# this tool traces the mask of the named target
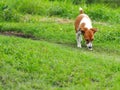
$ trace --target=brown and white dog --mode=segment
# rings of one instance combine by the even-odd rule
[[[86,42],[86,44],[89,50],[92,50],[92,42],[94,39],[94,34],[97,30],[97,29],[92,27],[92,23],[90,17],[89,19],[88,15],[84,14],[84,12],[82,8],[79,8],[80,14],[81,15],[78,15],[75,21],[75,25],[76,35],[77,43],[77,47],[81,48],[81,43],[82,39],[81,35],[83,34],[84,38]]]

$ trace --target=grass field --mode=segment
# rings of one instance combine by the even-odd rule
[[[66,45],[58,44],[45,41],[36,41],[29,39],[25,39],[13,37],[10,37],[0,36],[1,45],[0,54],[1,61],[0,64],[1,68],[0,69],[1,88],[5,90],[9,89],[18,90],[23,90],[30,89],[28,90],[39,89],[49,90],[64,89],[72,90],[81,89],[90,89],[88,90],[98,89],[102,90],[106,89],[119,90],[119,86],[120,82],[119,83],[120,77],[119,78],[120,71],[120,59],[119,61],[120,56],[115,53],[112,52],[108,53],[108,52],[104,50],[104,52],[95,50],[91,52],[84,48],[82,49],[78,49],[78,48]],[[99,48],[101,47],[96,47]]]
[[[119,25],[115,25],[118,26],[118,27],[113,27],[114,25],[107,25],[107,23],[103,25],[101,25],[101,23],[94,22],[94,26],[98,27],[99,29],[95,36],[95,39],[93,49],[95,50],[91,51],[87,50],[84,43],[82,43],[84,48],[80,49],[76,47],[75,33],[72,21],[63,22],[61,21],[65,21],[59,18],[61,22],[55,21],[54,20],[54,19],[49,20],[49,22],[45,21],[41,23],[11,23],[5,22],[0,23],[1,31],[3,32],[8,31],[21,32],[25,34],[26,35],[33,35],[36,40],[19,38],[16,37],[6,36],[1,35],[0,38],[1,43],[0,46],[1,46],[0,53],[1,62],[0,67],[1,65],[0,75],[1,83],[0,81],[1,89],[5,90],[9,89],[18,90],[24,90],[28,89],[32,90],[35,89],[54,90],[63,89],[74,90],[85,89],[85,90],[92,89],[90,90],[97,89],[101,90],[106,89],[115,90],[119,89],[120,80],[119,76],[120,72],[120,46],[118,29]],[[108,38],[111,34],[115,37]],[[107,34],[107,29],[109,29],[108,33]],[[104,25],[104,30],[103,28]]]
[[[113,11],[111,8],[101,5],[91,5],[87,7],[92,7],[92,11],[89,11],[90,9],[83,5],[88,14],[92,17],[93,25],[94,27],[98,28],[98,32],[96,32],[95,37],[93,44],[93,51],[89,51],[86,47],[83,39],[82,48],[77,48],[76,41],[74,26],[74,19],[78,12],[77,11],[79,6],[73,4],[69,2],[68,3],[60,1],[61,2],[55,1],[49,2],[49,0],[46,0],[45,3],[41,0],[36,0],[37,3],[29,3],[29,0],[24,0],[24,2],[21,2],[13,0],[14,2],[10,4],[10,0],[2,0],[0,3],[0,7],[2,7],[7,3],[13,12],[11,13],[7,10],[0,13],[0,17],[3,13],[7,13],[5,17],[1,19],[0,26],[0,86],[0,90],[119,90],[120,88],[120,30],[119,19],[119,8],[117,8]],[[51,6],[58,5],[58,9]],[[39,7],[42,12],[42,15],[38,10]],[[28,7],[33,4],[33,9]],[[45,11],[45,7],[51,8]],[[23,6],[27,1],[28,5]],[[41,3],[45,5],[45,6],[40,6]],[[106,12],[102,9],[99,8],[105,8]],[[113,14],[116,16],[111,16],[111,13]],[[71,6],[70,11],[68,8]],[[66,6],[63,9],[62,6]],[[13,10],[14,7],[17,10]],[[46,11],[50,11],[47,14]],[[14,17],[11,15],[17,15]],[[2,9],[0,8],[0,12]],[[18,5],[19,7],[15,6]],[[94,13],[93,11],[96,10]],[[96,19],[93,18],[96,17]]]

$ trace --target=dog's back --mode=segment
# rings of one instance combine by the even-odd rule
[[[82,8],[80,8],[79,7],[80,15],[78,15],[76,19],[74,25],[75,23],[75,27],[76,33],[79,29],[80,27],[80,24],[85,23],[86,23],[86,27],[88,28],[92,28],[91,21],[89,17],[87,16],[89,15],[84,14],[84,12]],[[88,24],[87,25],[87,23],[88,23]]]

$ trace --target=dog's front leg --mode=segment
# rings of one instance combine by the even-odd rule
[[[76,34],[77,47],[81,48],[81,43],[82,39],[81,35],[81,31],[78,31]]]

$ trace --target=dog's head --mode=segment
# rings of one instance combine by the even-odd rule
[[[91,28],[89,29],[85,27],[81,28],[81,30],[83,34],[84,38],[86,42],[86,44],[88,48],[88,49],[92,50],[92,42],[94,39],[94,35],[97,30],[96,28]]]

